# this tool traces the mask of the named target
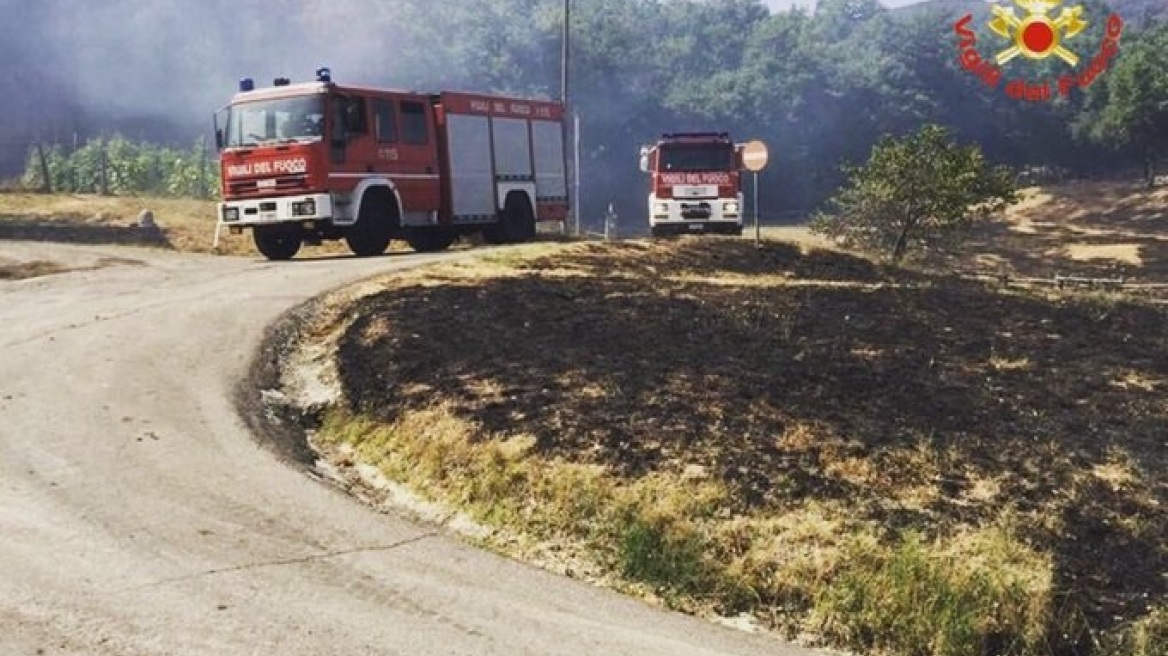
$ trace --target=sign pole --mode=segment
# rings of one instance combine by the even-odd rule
[[[574,161],[573,170],[574,221],[574,234],[578,237],[582,235],[581,211],[580,198],[581,176],[581,164],[580,145],[581,141],[580,130],[580,117],[578,112],[574,112],[573,117],[573,157]]]
[[[753,187],[754,201],[753,203],[754,209],[755,243],[756,247],[761,245],[759,209],[758,171],[753,171]]]
[[[741,146],[741,161],[744,168],[753,173],[753,204],[755,235],[755,247],[761,247],[761,237],[759,205],[759,182],[758,173],[766,166],[769,159],[769,153],[765,144],[758,140],[753,140]]]

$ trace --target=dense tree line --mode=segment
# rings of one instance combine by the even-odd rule
[[[820,207],[844,181],[841,164],[862,162],[882,136],[907,136],[926,124],[943,125],[957,141],[977,143],[990,161],[1015,167],[1058,168],[1081,174],[1112,172],[1121,167],[1142,167],[1150,173],[1168,145],[1168,9],[1161,0],[1079,0],[1087,28],[1064,43],[1080,59],[1074,68],[1054,56],[1041,62],[1018,57],[1002,66],[1000,86],[992,88],[962,64],[962,40],[954,24],[967,13],[979,55],[990,60],[1010,43],[989,30],[990,6],[979,0],[939,0],[899,10],[886,9],[876,0],[819,0],[815,11],[770,12],[759,0],[572,0],[570,103],[581,119],[583,216],[599,218],[610,202],[632,224],[643,218],[645,185],[635,165],[638,147],[665,131],[710,129],[730,131],[736,139],[762,138],[772,147],[772,164],[760,177],[763,212]],[[174,59],[175,92],[189,98],[196,83],[206,104],[195,114],[187,102],[166,112],[193,130],[206,131],[211,111],[230,96],[234,78],[280,74],[303,80],[318,65],[331,65],[336,80],[429,90],[454,89],[559,96],[562,0],[480,0],[456,3],[404,0],[372,6],[356,0],[238,0],[227,10],[192,14],[187,21],[209,29],[157,33],[173,47],[151,51]],[[1014,79],[1057,81],[1061,76],[1089,69],[1101,51],[1112,12],[1124,18],[1118,50],[1088,87],[1071,89],[1040,101],[1009,98],[1004,89]],[[159,87],[133,103],[138,112],[169,96]],[[208,78],[217,82],[218,95],[205,87]],[[201,34],[198,41],[187,41],[186,32]]]

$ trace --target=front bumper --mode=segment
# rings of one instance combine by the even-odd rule
[[[703,221],[699,222],[667,223],[663,222],[651,226],[651,235],[656,236],[691,234],[709,234],[742,235],[743,227],[740,222],[726,221]]]
[[[649,198],[649,222],[655,232],[694,232],[730,230],[730,226],[736,226],[740,231],[742,224],[743,204],[741,194],[736,198],[659,199],[652,194]]]
[[[328,220],[333,218],[333,206],[331,194],[309,194],[302,195],[219,202],[218,207],[219,222],[228,227],[239,227],[265,225],[280,223]]]

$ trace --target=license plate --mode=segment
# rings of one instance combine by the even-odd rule
[[[704,224],[703,224],[697,223],[699,224],[689,224],[689,229],[691,230],[700,231],[704,230]]]

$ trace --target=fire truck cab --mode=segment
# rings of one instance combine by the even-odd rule
[[[256,248],[270,260],[293,258],[304,243],[319,244],[323,240],[344,239],[354,254],[368,256],[384,253],[392,239],[404,239],[417,251],[446,250],[459,236],[478,232],[490,243],[515,243],[533,239],[538,221],[566,221],[568,206],[562,103],[454,92],[429,93],[337,85],[328,68],[321,68],[312,82],[293,84],[286,78],[277,78],[271,87],[257,89],[251,79],[244,78],[230,104],[215,116],[215,132],[220,153],[222,201],[219,205],[216,238],[223,227],[236,234],[251,228]]]
[[[740,176],[740,150],[725,132],[666,133],[653,145],[641,146],[640,169],[650,175],[650,190],[648,198],[649,221],[653,236],[687,233],[716,233],[738,235],[742,233],[743,200]]]

